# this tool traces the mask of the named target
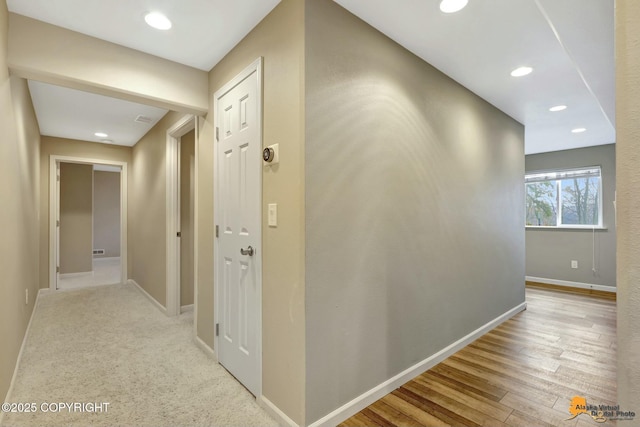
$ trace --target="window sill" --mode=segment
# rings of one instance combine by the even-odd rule
[[[561,227],[549,226],[525,226],[525,230],[550,230],[573,231],[608,231],[608,227],[604,226],[600,227],[601,226],[592,227],[588,226],[584,227],[560,226]]]

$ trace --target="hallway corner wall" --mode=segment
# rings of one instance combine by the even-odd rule
[[[214,229],[213,207],[214,161],[214,132],[215,126],[212,100],[214,93],[259,57],[263,57],[263,147],[279,143],[279,165],[262,168],[262,260],[263,264],[262,297],[262,340],[263,346],[262,393],[264,397],[294,422],[300,425],[304,423],[305,352],[304,343],[305,324],[304,287],[304,0],[282,0],[245,38],[209,72],[209,114],[202,122],[197,143],[198,159],[198,305],[197,336],[213,349],[214,335],[214,270],[213,265]],[[267,207],[268,203],[278,203],[278,227],[267,226]]]
[[[305,190],[306,424],[312,424],[356,401],[363,402],[366,395],[482,327],[523,305],[525,298],[524,177],[524,126],[422,60],[331,0],[305,0]]]
[[[640,175],[637,168],[640,163],[640,50],[640,3],[634,0],[617,0],[615,9],[616,29],[616,121],[617,137],[616,150],[617,224],[617,334],[619,338],[617,344],[617,385],[618,401],[621,411],[636,411],[636,420],[628,424],[637,423],[640,398],[640,366],[638,362],[640,346],[640,281]]]
[[[38,287],[38,227],[39,161],[40,139],[39,129],[26,81],[17,77],[10,77],[7,63],[8,12],[5,0],[0,0],[0,112],[0,205],[0,221],[5,225],[0,243],[0,257],[2,276],[0,283],[0,397],[4,400],[9,388],[25,333],[34,308]],[[29,300],[25,305],[25,288],[29,294]]]
[[[131,263],[131,278],[161,305],[166,307],[166,262],[167,256],[166,241],[166,134],[168,129],[184,116],[184,114],[170,111],[133,147],[130,192],[128,237]]]

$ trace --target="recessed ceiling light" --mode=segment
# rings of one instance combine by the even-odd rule
[[[533,67],[523,66],[513,70],[510,74],[514,77],[518,77],[525,76],[529,74],[533,71]]]
[[[586,128],[576,128],[571,130],[572,133],[581,133],[586,131]]]
[[[99,142],[106,143],[113,143],[113,140],[109,139],[101,139],[101,141]]]
[[[467,4],[469,0],[442,0],[440,4],[440,10],[444,13],[454,13],[459,11],[464,8]]]
[[[107,138],[108,136],[109,135],[103,132],[97,132],[93,134],[96,135],[94,136],[101,138]]]
[[[556,112],[561,111],[566,109],[568,107],[565,105],[558,105],[550,108],[549,111],[554,112]]]
[[[157,12],[153,12],[146,14],[144,19],[148,25],[154,28],[161,30],[167,30],[171,28],[172,24],[170,20],[165,16],[161,13]]]

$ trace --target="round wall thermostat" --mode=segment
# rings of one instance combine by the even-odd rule
[[[274,158],[274,149],[270,147],[266,147],[268,148],[264,148],[263,153],[263,160],[266,162],[272,162]]]

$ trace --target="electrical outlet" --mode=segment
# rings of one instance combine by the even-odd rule
[[[576,260],[572,260],[571,263],[571,268],[573,269],[577,269],[578,267],[578,261]]]
[[[26,288],[25,291],[25,304],[28,305],[29,301],[29,295],[28,288]]]

